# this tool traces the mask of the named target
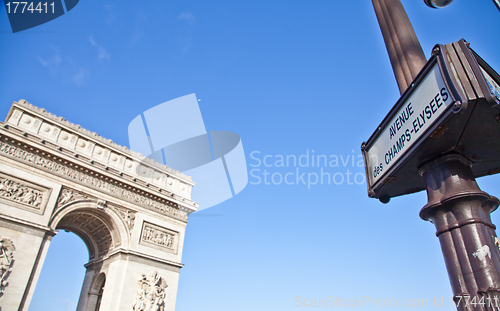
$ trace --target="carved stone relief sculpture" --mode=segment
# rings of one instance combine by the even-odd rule
[[[15,202],[27,207],[33,208],[38,210],[41,208],[44,197],[45,189],[36,189],[40,187],[33,186],[16,179],[4,174],[0,174],[0,198]]]
[[[148,276],[142,275],[138,282],[138,286],[139,288],[136,294],[135,299],[133,306],[133,311],[164,311],[164,307],[165,305],[164,301],[166,296],[165,290],[168,286],[164,278],[160,277],[155,270]]]
[[[69,189],[63,188],[60,195],[58,200],[57,207],[61,207],[73,201],[79,200],[88,199],[88,196],[80,193],[71,189]]]
[[[117,213],[122,219],[127,226],[130,232],[133,229],[135,220],[135,214],[136,212],[129,209],[110,204],[109,207]]]
[[[0,295],[3,295],[5,288],[8,284],[6,280],[10,274],[10,270],[14,262],[13,257],[13,252],[15,251],[15,247],[10,239],[0,237]]]
[[[160,247],[169,249],[174,250],[174,244],[177,233],[170,230],[153,225],[145,222],[143,226],[141,238],[142,243],[146,242],[147,243],[153,244]]]

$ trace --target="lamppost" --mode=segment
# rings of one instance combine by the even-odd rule
[[[453,0],[424,0],[424,3],[428,6],[432,8],[441,8],[449,5]]]
[[[402,96],[368,141],[362,144],[362,149],[366,168],[369,196],[387,203],[391,197],[426,190],[429,202],[421,209],[420,217],[434,223],[441,246],[458,310],[500,310],[500,243],[495,232],[496,227],[491,222],[490,215],[500,204],[498,199],[480,190],[474,177],[500,173],[500,145],[496,140],[500,132],[500,100],[500,77],[478,55],[471,51],[464,40],[443,46],[436,45],[431,58],[427,61],[400,0],[372,0],[396,79]],[[447,5],[451,0],[424,0],[428,6],[438,7]]]
[[[441,8],[449,5],[453,0],[424,0],[425,4],[430,7],[433,8]],[[493,0],[494,3],[499,11],[500,11],[500,0]]]

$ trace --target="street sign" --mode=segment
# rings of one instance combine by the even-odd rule
[[[424,190],[425,184],[418,171],[419,167],[437,157],[449,153],[459,153],[467,157],[474,163],[472,168],[475,178],[500,172],[500,144],[495,139],[500,136],[500,76],[468,46],[464,39],[458,42],[434,47],[432,56],[410,86],[397,102],[368,141],[362,144],[362,149],[367,177],[368,195],[386,202],[388,198]]]
[[[411,148],[426,132],[447,110],[453,102],[437,62],[436,62],[418,85],[403,103],[399,105],[400,107],[381,131],[374,143],[367,150],[367,167],[369,174],[369,181],[372,185],[385,175]]]

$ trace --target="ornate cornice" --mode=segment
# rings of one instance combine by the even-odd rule
[[[98,172],[70,162],[62,157],[47,153],[9,137],[0,134],[0,155],[2,155],[26,163],[30,165],[84,185],[133,203],[139,205],[156,212],[171,216],[180,220],[187,221],[188,212],[180,210],[178,204],[122,182]]]
[[[181,209],[189,213],[196,211],[199,205],[191,200],[191,190],[194,185],[191,178],[143,156],[127,149],[101,137],[95,133],[86,130],[77,125],[68,122],[64,119],[51,114],[22,100],[14,103],[3,126],[5,130],[20,136],[24,143],[26,139],[49,149],[54,153],[71,157],[71,161],[78,165],[82,162],[112,175],[118,180],[124,180],[149,188],[147,192],[154,191],[167,195],[180,204]]]

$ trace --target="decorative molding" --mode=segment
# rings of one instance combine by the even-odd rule
[[[125,187],[117,185],[117,182],[107,181],[82,171],[73,168],[72,165],[63,164],[61,158],[57,163],[55,156],[53,161],[48,154],[46,158],[23,149],[20,147],[14,146],[6,142],[0,141],[0,153],[18,159],[28,162],[35,166],[48,170],[53,173],[108,192],[120,198],[128,200],[160,213],[171,215],[182,220],[187,221],[188,214],[185,212],[144,195],[125,189]]]
[[[50,195],[51,189],[5,174],[0,172],[0,200],[8,201],[7,205],[13,205],[17,207],[31,211],[42,215]]]
[[[0,237],[0,296],[3,295],[5,288],[8,284],[6,280],[10,274],[12,266],[14,262],[13,255],[15,248],[12,241],[9,239]]]
[[[132,210],[112,204],[108,204],[108,205],[114,212],[120,216],[120,217],[124,222],[129,230],[130,234],[131,233],[134,226],[135,220],[135,216],[136,212]]]
[[[144,221],[141,233],[139,244],[144,244],[144,245],[160,247],[161,249],[177,253],[177,250],[179,238],[179,233],[175,231],[152,224]]]
[[[148,277],[144,273],[138,281],[138,286],[139,288],[136,294],[135,299],[133,306],[133,311],[164,311],[165,307],[165,302],[166,294],[165,290],[168,286],[164,278],[160,277],[156,271],[153,271]]]

